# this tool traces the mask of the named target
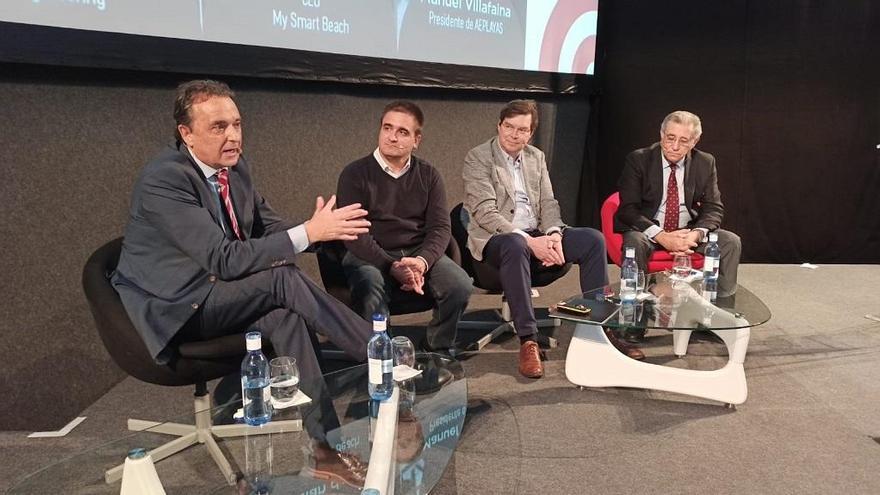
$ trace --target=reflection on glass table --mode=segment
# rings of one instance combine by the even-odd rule
[[[644,292],[638,295],[635,302],[620,302],[618,283],[568,298],[551,312],[553,316],[577,322],[575,332],[566,359],[566,376],[575,385],[595,387],[621,386],[669,391],[715,400],[731,405],[742,404],[747,398],[747,388],[743,366],[751,328],[767,322],[771,316],[770,311],[758,297],[742,286],[738,286],[734,295],[710,302],[701,294],[699,277],[684,277],[662,272],[650,275]],[[618,352],[610,343],[601,327],[625,330],[665,329],[673,331],[673,353],[679,357],[685,356],[692,331],[708,330],[720,337],[727,347],[729,361],[722,369],[705,371],[682,369],[635,361]]]
[[[239,425],[247,433],[242,437],[221,439],[218,443],[238,475],[235,485],[231,487],[218,471],[205,450],[194,449],[155,463],[155,467],[167,494],[230,493],[359,493],[377,465],[386,470],[387,493],[406,494],[428,493],[440,479],[457,445],[465,419],[467,387],[462,368],[458,362],[436,354],[418,354],[417,358],[422,374],[398,383],[394,396],[395,414],[386,414],[389,403],[381,404],[371,401],[367,393],[367,366],[361,365],[324,375],[321,386],[324,393],[305,404],[274,410],[272,421],[263,427]],[[106,484],[103,472],[123,461],[130,450],[137,448],[151,449],[167,441],[167,436],[160,434],[161,423],[143,432],[127,433],[120,438],[58,461],[26,477],[8,492],[12,494],[78,493],[99,494],[119,494],[120,482]],[[235,412],[242,406],[239,399],[209,410],[215,425],[235,424]],[[264,432],[271,424],[301,421],[303,431]],[[391,440],[380,453],[385,459],[373,458],[384,436]],[[191,413],[179,419],[193,418]]]

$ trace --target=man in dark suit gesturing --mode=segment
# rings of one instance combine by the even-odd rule
[[[645,271],[649,258],[655,249],[664,249],[672,254],[681,253],[704,252],[708,231],[716,232],[721,253],[718,297],[732,296],[736,289],[737,271],[741,250],[740,238],[736,234],[719,228],[723,218],[724,209],[719,191],[714,156],[694,148],[702,134],[701,120],[691,112],[677,111],[665,116],[660,129],[660,141],[649,147],[636,150],[628,155],[619,182],[620,206],[615,217],[615,230],[624,235],[624,248],[634,246],[639,269]]]
[[[301,373],[301,389],[315,399],[322,391],[308,389],[320,383],[321,372],[313,345],[315,330],[323,333],[353,358],[364,360],[370,325],[311,282],[294,263],[295,256],[316,241],[351,240],[368,231],[369,224],[359,203],[334,210],[335,197],[326,202],[319,196],[313,216],[304,225],[282,220],[255,188],[248,164],[242,156],[241,118],[228,85],[214,81],[191,81],[178,86],[174,109],[176,144],[165,149],[145,166],[134,186],[121,257],[112,281],[136,329],[158,362],[174,362],[173,343],[208,339],[255,328],[269,338],[278,354],[296,357]],[[317,459],[342,465],[347,462],[325,448]],[[358,483],[363,473],[342,472],[341,479]],[[339,472],[328,468],[322,474],[333,477]]]

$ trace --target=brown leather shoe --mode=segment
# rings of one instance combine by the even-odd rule
[[[356,456],[352,454],[337,451],[324,444],[316,444],[313,449],[312,455],[314,462],[314,468],[304,468],[301,474],[314,478],[344,484],[359,490],[363,488],[367,471],[367,465]]]
[[[541,359],[541,353],[537,342],[533,341],[526,341],[521,346],[519,354],[519,372],[524,376],[528,378],[542,378],[544,371]]]
[[[612,330],[605,328],[604,330],[608,339],[615,348],[628,357],[637,360],[645,360],[645,355],[641,350],[618,339]]]

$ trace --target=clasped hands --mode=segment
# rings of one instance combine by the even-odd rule
[[[555,265],[565,265],[565,257],[563,253],[562,242],[562,235],[558,232],[553,232],[552,234],[534,237],[529,236],[526,240],[529,247],[533,255],[541,262],[544,267],[549,267]]]
[[[397,261],[393,262],[391,268],[390,273],[401,285],[401,289],[405,291],[412,291],[423,296],[424,277],[426,269],[425,263],[422,259],[415,257],[404,257]]]
[[[702,237],[702,232],[698,230],[682,229],[670,232],[663,231],[659,233],[654,237],[654,241],[659,244],[672,255],[683,254],[688,255],[694,253],[693,248],[697,246],[699,241]]]

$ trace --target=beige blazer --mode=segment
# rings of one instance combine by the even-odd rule
[[[497,136],[470,150],[465,159],[463,174],[465,189],[465,199],[464,206],[470,217],[468,228],[468,248],[476,260],[483,260],[482,253],[486,244],[493,235],[511,233],[514,229],[512,222],[515,206],[515,192],[513,178],[507,167],[503,152],[497,142]],[[542,233],[553,227],[564,227],[558,202],[555,200],[543,152],[534,146],[527,145],[523,152],[523,172],[526,189],[534,212],[538,220],[538,228]]]

